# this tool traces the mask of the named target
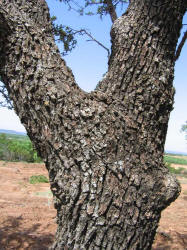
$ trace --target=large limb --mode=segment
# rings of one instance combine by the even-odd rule
[[[0,65],[0,72],[2,79],[8,90],[10,97],[13,101],[15,110],[26,128],[28,133],[35,143],[41,155],[45,158],[45,148],[46,140],[49,140],[50,127],[56,113],[63,107],[63,103],[67,101],[69,93],[72,92],[76,95],[81,95],[81,91],[75,83],[74,77],[70,69],[66,66],[65,62],[61,57],[60,53],[54,41],[48,8],[45,1],[8,1],[0,1],[0,52],[1,56]],[[42,145],[43,150],[40,149]]]
[[[149,158],[152,153],[158,154],[159,159],[163,153],[169,116],[173,106],[173,101],[174,91],[173,84],[176,47],[182,25],[182,18],[186,10],[187,2],[183,1],[151,1],[146,0],[144,1],[133,0],[130,4],[125,14],[114,22],[111,32],[112,42],[112,50],[111,57],[109,61],[109,69],[103,80],[97,85],[97,90],[101,91],[107,96],[111,96],[111,102],[116,105],[120,105],[118,109],[122,110],[127,122],[134,130],[134,143],[137,144],[137,138],[141,138],[138,145],[146,148],[147,153],[150,152]]]

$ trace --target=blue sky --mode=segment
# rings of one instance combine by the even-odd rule
[[[87,42],[88,38],[86,37],[79,37],[77,46],[65,59],[68,65],[73,71],[77,82],[81,88],[87,91],[93,90],[98,82],[102,77],[102,76],[107,70],[107,52],[102,48],[93,42]],[[165,147],[166,150],[171,151],[177,151],[187,153],[187,142],[183,133],[180,132],[180,129],[187,119],[187,43],[186,43],[179,59],[176,63],[174,84],[176,91],[174,109],[171,114]],[[102,20],[97,16],[79,16],[79,14],[73,11],[68,11],[66,6],[55,0],[47,0],[50,9],[51,15],[56,15],[60,23],[68,25],[76,29],[85,28],[92,33],[92,35],[110,49],[110,34],[111,22],[110,18],[106,16]],[[20,123],[19,118],[15,115],[14,111],[10,111],[4,108],[0,108],[1,119],[0,120],[0,129],[13,129],[19,131],[24,131],[24,127]],[[187,15],[186,13],[183,23],[187,24]],[[184,26],[184,29],[180,33],[183,34],[187,26]],[[79,0],[78,3],[84,2],[83,0]],[[119,13],[125,11],[120,9]]]

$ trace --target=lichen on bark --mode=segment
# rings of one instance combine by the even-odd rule
[[[1,75],[13,102],[15,110],[25,127],[38,152],[43,158],[49,173],[51,189],[54,197],[54,204],[57,211],[57,221],[58,227],[55,241],[51,249],[150,249],[152,244],[160,216],[162,210],[175,200],[180,191],[179,184],[163,164],[163,153],[169,115],[173,105],[174,90],[172,85],[174,74],[174,63],[175,51],[182,23],[182,17],[186,10],[186,1],[178,0],[168,2],[141,0],[132,0],[125,14],[115,21],[111,29],[112,49],[108,71],[104,78],[99,83],[93,92],[87,93],[80,89],[75,82],[73,74],[61,57],[52,35],[48,8],[44,0],[40,1],[32,1],[20,0],[15,1],[3,0],[0,4],[0,58]]]

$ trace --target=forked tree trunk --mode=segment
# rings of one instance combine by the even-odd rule
[[[14,103],[15,109],[26,129],[37,150],[44,160],[49,173],[51,189],[54,196],[58,227],[56,235],[56,241],[51,249],[150,249],[152,244],[162,210],[175,200],[180,191],[179,184],[163,164],[163,153],[169,115],[173,105],[173,78],[175,50],[181,27],[183,16],[187,6],[186,0],[161,1],[137,0],[132,0],[125,14],[114,22],[111,32],[112,46],[112,53],[109,63],[108,73],[93,92],[89,93],[84,92],[76,85],[73,74],[62,59],[53,39],[48,8],[44,0],[20,1],[1,0],[0,5],[0,55],[1,75],[4,82]]]

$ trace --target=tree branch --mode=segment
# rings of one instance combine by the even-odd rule
[[[187,38],[187,30],[184,34],[182,39],[177,48],[175,55],[175,61],[178,59],[181,53],[183,47]]]
[[[114,23],[114,22],[117,18],[117,16],[114,5],[113,6],[112,0],[106,0],[106,3],[108,7],[108,11],[110,15],[112,23]]]
[[[108,59],[110,56],[110,50],[106,47],[100,42],[94,38],[91,34],[92,33],[90,33],[84,29],[82,29],[80,30],[75,32],[81,34],[81,35],[85,35],[84,34],[91,38],[92,39],[88,41],[93,41],[97,43],[97,44],[106,50],[108,54]]]
[[[13,109],[13,106],[11,101],[8,95],[7,90],[5,86],[1,81],[0,84],[0,95],[1,93],[3,100],[4,98],[4,101],[0,101],[0,107],[5,107],[9,109]]]

